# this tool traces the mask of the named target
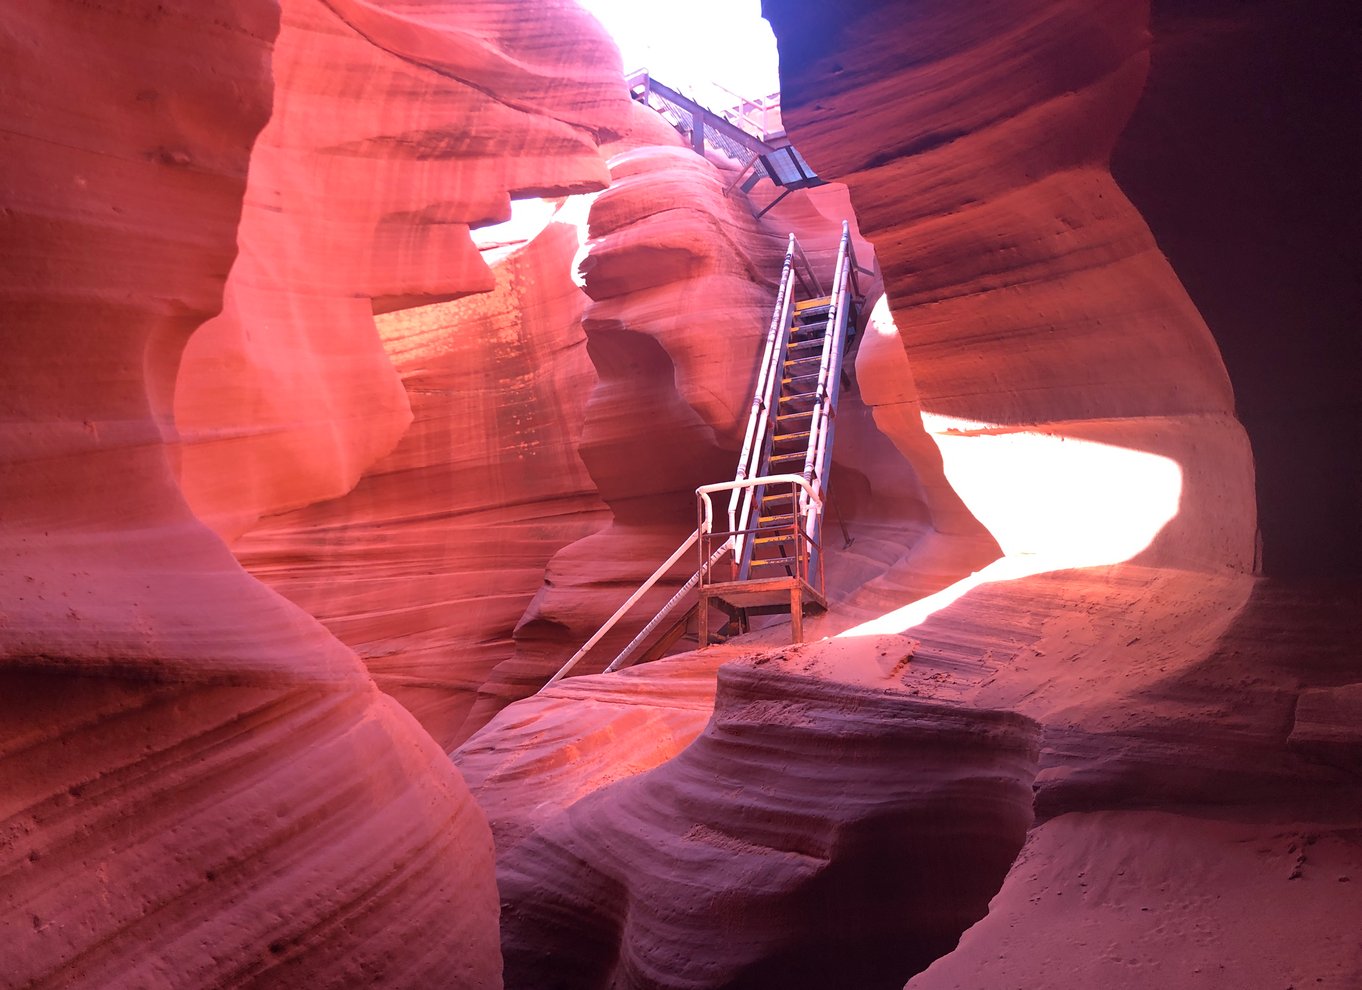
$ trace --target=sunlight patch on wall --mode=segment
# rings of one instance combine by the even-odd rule
[[[1152,453],[1043,432],[973,423],[923,412],[923,424],[941,451],[946,475],[956,492],[1009,556],[1032,555],[1045,558],[1054,567],[1096,566],[1129,560],[1147,547],[1161,529],[1177,514],[1182,487],[1182,470],[1174,460]]]
[[[1016,579],[1051,570],[1114,564],[1131,559],[1147,548],[1179,509],[1184,474],[1176,461],[1161,455],[1043,432],[971,422],[924,412],[923,424],[941,451],[946,476],[961,499],[998,542],[1006,556],[937,593],[841,633],[841,637],[902,633],[983,583]]]

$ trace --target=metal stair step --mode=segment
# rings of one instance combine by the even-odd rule
[[[807,364],[811,362],[821,362],[822,358],[820,354],[806,357],[788,359],[783,362],[783,366],[788,367],[795,365]]]
[[[770,458],[770,463],[793,461],[795,460],[804,461],[807,457],[807,451],[800,451],[798,452],[788,453],[775,455]]]
[[[796,393],[788,395],[781,395],[778,400],[778,403],[783,403],[800,399],[817,399],[817,392],[808,392],[806,393]]]
[[[795,439],[803,439],[807,438],[811,435],[811,431],[807,431],[785,434],[777,434],[773,437],[773,441],[778,443]]]
[[[787,351],[798,349],[806,349],[812,346],[819,345],[823,345],[824,338],[821,334],[804,340],[791,342],[787,347]]]
[[[784,566],[795,563],[798,558],[789,556],[781,556],[783,557],[765,558],[755,558],[751,560],[750,567],[779,565]]]
[[[787,413],[778,414],[776,418],[777,422],[784,420],[795,419],[799,418],[812,417],[814,410],[810,410],[798,411]]]

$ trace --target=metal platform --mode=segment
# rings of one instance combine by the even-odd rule
[[[802,618],[806,613],[826,611],[827,605],[825,597],[804,579],[797,576],[777,578],[766,578],[706,584],[700,588],[700,606],[697,614],[699,647],[705,647],[709,643],[708,606],[712,603],[719,603],[732,614],[750,615],[755,614],[790,614],[792,626],[792,642],[802,642]]]

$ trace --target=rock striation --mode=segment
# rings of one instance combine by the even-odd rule
[[[522,19],[517,5],[505,6],[485,24],[467,21],[453,4],[426,1],[393,8],[360,0],[292,0],[284,4],[280,40],[273,63],[278,88],[272,115],[253,153],[239,236],[242,250],[229,277],[221,315],[194,336],[179,377],[176,416],[186,441],[182,454],[184,488],[194,510],[227,537],[239,535],[261,515],[343,495],[368,465],[391,450],[411,422],[408,398],[374,328],[373,314],[492,289],[494,281],[469,236],[469,228],[508,218],[511,198],[599,189],[609,180],[596,144],[626,130],[629,119],[614,46],[590,17],[572,4],[555,3],[544,16]]]
[[[1030,789],[1038,736],[1026,717],[978,711],[964,713],[763,671],[759,661],[721,667],[715,714],[697,742],[659,768],[600,790],[578,802],[503,855],[499,881],[505,904],[503,939],[508,985],[530,987],[832,986],[893,987],[954,944],[960,930],[977,918],[1017,850],[1031,818]],[[855,905],[855,911],[829,910],[834,905]]]
[[[607,513],[578,454],[583,408],[596,380],[579,322],[587,300],[569,276],[580,238],[571,214],[583,204],[567,204],[537,234],[495,264],[495,289],[455,301],[380,316],[384,347],[409,396],[414,420],[392,453],[372,465],[346,496],[268,518],[234,544],[246,569],[316,616],[359,654],[381,688],[408,708],[441,746],[452,749],[472,731],[464,726],[473,702],[492,669],[514,650],[514,630],[542,584],[547,561],[564,545],[603,527]]]
[[[1151,20],[1144,4],[1022,0],[975,8],[873,1],[834,7],[770,0],[764,5],[781,42],[786,124],[820,173],[846,180],[862,231],[875,242],[888,298],[855,364],[877,424],[911,463],[928,528],[889,572],[843,600],[843,615],[875,615],[830,640],[719,668],[714,721],[667,703],[669,681],[692,697],[707,661],[680,657],[620,679],[590,678],[509,708],[454,755],[496,808],[508,978],[528,987],[543,981],[546,958],[572,959],[583,986],[742,985],[779,972],[781,986],[837,985],[815,962],[781,970],[785,947],[746,930],[759,911],[716,912],[733,942],[705,927],[688,904],[730,905],[733,877],[766,877],[773,844],[745,809],[769,799],[724,799],[740,786],[722,772],[727,679],[758,670],[774,711],[800,717],[787,677],[851,708],[929,705],[965,722],[1001,711],[1038,725],[1037,825],[985,917],[911,987],[1071,986],[1074,976],[1117,985],[1218,985],[1225,972],[1346,985],[1358,978],[1355,955],[1331,917],[1326,942],[1306,951],[1317,911],[1274,911],[1276,892],[1309,876],[1307,846],[1324,842],[1316,890],[1330,911],[1353,914],[1348,877],[1357,825],[1354,737],[1345,727],[1354,703],[1355,588],[1290,588],[1251,576],[1257,563],[1254,465],[1216,339],[1233,327],[1207,327],[1146,221],[1111,175],[1111,156],[1150,85]],[[752,740],[741,779],[781,783],[800,746]],[[869,891],[844,891],[836,910],[878,919]],[[978,572],[938,594],[926,574],[959,574],[961,566]],[[641,746],[637,726],[667,726],[667,747]],[[1055,939],[1056,924],[1090,933],[1091,940]],[[599,768],[601,752],[614,752],[621,780]],[[849,804],[841,791],[818,811],[833,816]],[[694,741],[667,760],[681,725]],[[802,903],[792,884],[772,910]],[[573,752],[592,753],[582,773],[569,770]],[[527,752],[504,754],[520,728]],[[909,761],[912,749],[900,745],[884,761]],[[1158,918],[1125,916],[1137,900]],[[1228,965],[1237,945],[1256,963]],[[835,943],[838,914],[820,919]],[[1248,896],[1261,910],[1224,909]],[[1205,884],[1169,882],[1178,870]],[[831,949],[848,966],[860,955]]]
[[[605,181],[595,143],[628,115],[609,41],[577,8],[479,7],[477,32],[463,30],[469,6],[285,3],[240,3],[209,18],[194,4],[130,1],[106,5],[46,4],[0,14],[9,154],[4,156],[6,359],[0,549],[0,986],[501,986],[496,897],[488,825],[440,748],[403,708],[378,690],[357,657],[311,616],[250,577],[185,501],[172,462],[172,399],[216,398],[197,408],[233,432],[228,465],[197,465],[191,451],[180,473],[201,512],[227,534],[261,512],[333,492],[394,441],[409,413],[375,334],[369,302],[484,288],[486,272],[462,285],[430,270],[432,246],[467,234],[434,185],[411,186],[425,159],[473,154],[460,195],[480,221],[504,208],[508,192],[570,191]],[[522,154],[430,132],[432,110],[451,109],[472,89],[512,107],[494,130],[523,138]],[[357,95],[381,92],[388,131],[362,125],[327,156],[315,144],[342,138],[337,122]],[[213,344],[178,373],[189,335],[222,309]],[[376,403],[369,423],[352,401]],[[272,390],[300,383],[289,403]],[[292,457],[301,442],[316,458]]]

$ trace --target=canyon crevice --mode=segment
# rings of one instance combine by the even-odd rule
[[[1362,574],[1359,570],[1356,236],[1356,10],[1331,0],[1305,14],[1285,2],[763,0],[780,48],[783,125],[826,184],[782,198],[629,97],[615,44],[569,0],[253,0],[209,13],[186,1],[49,2],[0,12],[5,409],[0,432],[0,987],[914,988],[1356,987],[1362,984]],[[846,218],[867,292],[838,407],[825,557],[828,606],[796,645],[779,615],[701,651],[688,631],[659,659],[607,674],[604,667],[695,567],[687,555],[566,679],[541,687],[695,525],[695,487],[732,478],[790,231],[819,270],[830,266]]]

